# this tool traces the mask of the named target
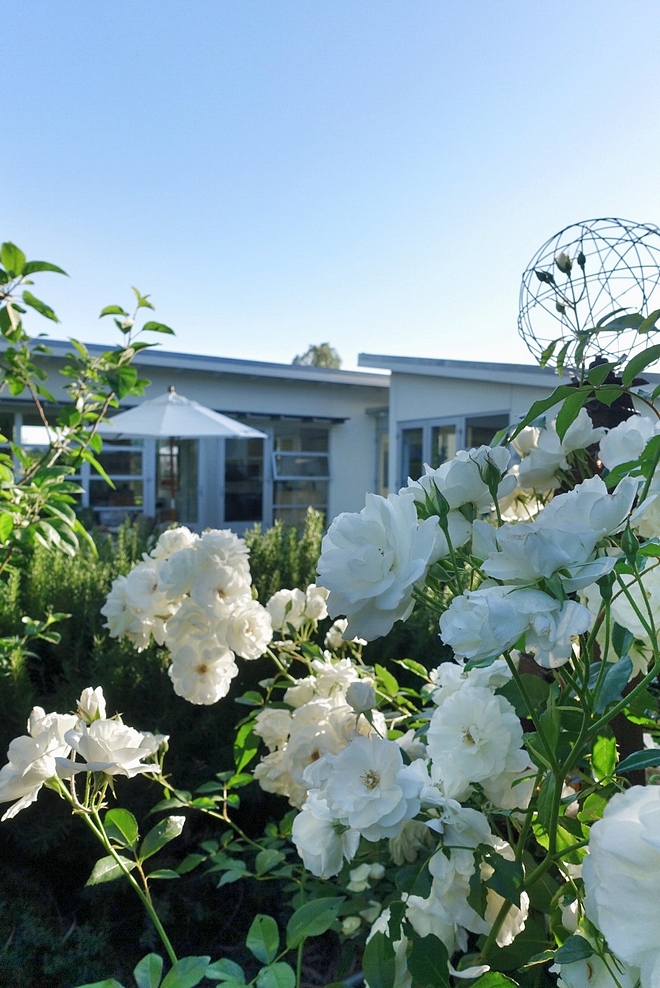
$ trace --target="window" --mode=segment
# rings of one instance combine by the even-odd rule
[[[263,515],[263,455],[264,439],[227,439],[225,447],[225,495],[224,518],[226,522],[261,522]]]
[[[272,464],[273,480],[273,520],[280,519],[286,524],[302,527],[308,505],[324,513],[327,513],[328,482],[330,478],[329,467],[329,426],[320,424],[291,421],[276,421],[274,425]]]
[[[84,471],[88,478],[88,504],[94,511],[100,524],[112,527],[119,525],[127,517],[134,517],[144,511],[143,440],[114,439],[104,438],[103,449],[98,458],[99,462],[113,482],[114,487],[110,487],[94,470]]]
[[[458,450],[467,449],[489,444],[497,432],[509,424],[509,413],[494,413],[479,416],[466,416],[441,420],[427,420],[401,424],[399,432],[400,469],[399,474],[399,485],[406,485],[408,477],[416,479],[422,475],[426,463],[434,469],[455,456]]]

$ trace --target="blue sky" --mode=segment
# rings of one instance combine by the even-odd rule
[[[660,224],[658,61],[660,6],[656,0],[552,0],[112,0],[21,0],[3,20],[3,85],[0,238],[14,240],[33,258],[52,260],[68,270],[71,280],[43,275],[34,292],[54,305],[63,323],[51,335],[113,343],[112,323],[96,318],[102,305],[130,301],[132,283],[153,296],[159,317],[177,331],[168,349],[288,362],[310,344],[330,340],[350,369],[359,351],[444,358],[532,361],[516,330],[520,274],[538,247],[559,229],[578,220],[607,215]]]

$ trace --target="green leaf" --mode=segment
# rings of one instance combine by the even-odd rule
[[[637,328],[637,333],[644,334],[656,328],[656,324],[660,316],[660,309],[656,309],[647,316]]]
[[[552,341],[543,351],[541,355],[539,360],[541,368],[545,368],[552,357],[555,349],[561,338],[559,338]]]
[[[224,981],[230,981],[244,982],[244,973],[242,968],[236,963],[228,959],[224,958],[210,964],[206,971],[206,978]]]
[[[518,988],[517,983],[510,979],[500,972],[490,971],[480,976],[476,981],[472,983],[471,988],[513,988]]]
[[[524,882],[524,874],[522,865],[517,861],[509,861],[486,845],[480,845],[479,849],[482,853],[484,861],[494,869],[492,875],[485,881],[486,885],[505,899],[513,903],[516,907],[520,908],[520,895]]]
[[[614,773],[617,759],[616,742],[614,736],[599,736],[594,743],[592,750],[592,768],[595,778],[599,781],[609,777]]]
[[[3,242],[0,248],[0,259],[8,275],[12,278],[18,277],[23,274],[26,262],[26,258],[23,252],[17,246],[10,242]]]
[[[163,967],[163,959],[158,955],[154,953],[150,953],[141,959],[135,967],[133,972],[138,988],[159,988],[161,980]]]
[[[252,723],[248,722],[238,730],[234,744],[233,751],[236,768],[237,773],[242,771],[257,754],[261,740],[252,730]]]
[[[205,976],[206,970],[211,960],[210,956],[190,956],[181,959],[172,967],[162,982],[160,988],[194,988]]]
[[[64,270],[57,266],[48,262],[35,260],[37,261],[28,261],[23,268],[23,275],[26,276],[40,272],[50,272],[59,273],[63,275],[68,276]]]
[[[611,372],[615,370],[617,366],[617,362],[605,362],[601,364],[598,364],[590,370],[587,376],[588,382],[593,385],[598,386],[602,384]]]
[[[169,816],[162,820],[152,828],[145,837],[140,848],[139,856],[141,860],[145,860],[158,852],[161,848],[181,834],[185,823],[185,816]]]
[[[559,376],[563,376],[565,361],[573,341],[569,341],[563,345],[556,358],[556,369]]]
[[[10,536],[13,530],[14,525],[13,520],[13,515],[4,511],[0,511],[0,542],[5,542]]]
[[[137,841],[138,837],[138,825],[136,819],[129,811],[120,808],[110,810],[105,814],[104,823],[104,828],[109,839],[125,847],[133,847]]]
[[[131,393],[138,379],[138,373],[135,367],[129,366],[122,366],[106,372],[106,377],[110,386],[120,400]]]
[[[365,980],[371,988],[394,988],[395,978],[395,957],[394,948],[391,942],[383,932],[376,932],[365,946],[362,964]]]
[[[619,659],[628,654],[634,640],[633,634],[626,628],[614,621],[612,632],[612,644]]]
[[[612,703],[620,699],[633,671],[632,660],[626,656],[615,663],[609,664],[595,698],[594,712],[599,713]]]
[[[156,332],[171,335],[175,335],[175,332],[169,327],[159,322],[149,321],[142,326],[142,331],[151,332]]]
[[[279,948],[279,934],[276,921],[272,917],[262,914],[257,914],[254,919],[247,934],[246,945],[252,954],[261,962],[265,964],[271,963],[277,955]]]
[[[623,370],[622,377],[622,382],[625,387],[629,387],[637,376],[642,371],[648,366],[656,362],[660,357],[660,345],[657,344],[646,349],[631,359]]]
[[[571,935],[565,940],[563,944],[555,953],[555,962],[563,965],[573,963],[587,958],[593,955],[594,951],[590,943],[583,937],[579,935]]]
[[[263,875],[285,860],[285,855],[280,851],[273,849],[266,849],[261,851],[256,855],[255,862],[255,871],[258,876]]]
[[[125,872],[117,861],[114,856],[110,855],[102,858],[97,861],[85,886],[90,886],[112,881],[122,876]],[[136,862],[130,860],[119,856],[122,863],[125,869],[129,871],[136,867]]]
[[[512,440],[516,438],[522,430],[536,419],[545,414],[546,411],[560,402],[569,396],[575,393],[575,389],[567,385],[559,385],[549,397],[534,402],[525,416],[517,425],[511,436]]]
[[[288,949],[295,949],[306,937],[318,936],[327,931],[337,917],[340,907],[345,900],[345,896],[316,899],[308,902],[299,907],[288,920],[286,931],[286,941]]]
[[[565,399],[556,419],[556,430],[560,440],[563,440],[566,433],[571,424],[574,422],[583,406],[592,395],[594,391],[590,388],[574,390],[572,394]]]
[[[442,941],[432,933],[422,938],[414,938],[407,962],[408,970],[412,977],[412,988],[442,988],[449,985],[448,954],[447,949]]]
[[[244,866],[241,870],[236,868],[225,871],[218,883],[218,888],[224,885],[233,883],[245,877],[247,873],[247,870]],[[236,862],[236,864],[242,864],[242,862]]]
[[[258,988],[294,988],[296,981],[296,975],[293,969],[288,963],[282,962],[278,962],[261,969],[258,974],[257,979],[257,984]]]
[[[399,690],[399,685],[395,677],[387,670],[383,666],[376,664],[375,671],[386,694],[391,697],[395,697]]]
[[[59,322],[59,320],[52,308],[42,301],[37,298],[31,293],[29,291],[25,290],[22,295],[24,303],[37,311],[43,316],[55,322]]]
[[[660,749],[646,749],[632,754],[623,759],[616,767],[617,774],[627,773],[628,772],[660,765]]]
[[[185,874],[193,870],[200,864],[206,860],[206,856],[195,853],[191,853],[184,858],[177,867],[177,872],[181,875]]]
[[[158,869],[149,873],[148,878],[150,879],[159,879],[166,880],[177,879],[181,877],[177,871],[170,869]]]
[[[109,315],[120,315],[126,317],[129,315],[121,306],[115,305],[110,305],[103,308],[101,312],[99,318]]]

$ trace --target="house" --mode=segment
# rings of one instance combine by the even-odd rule
[[[560,383],[568,383],[569,377],[559,378],[553,370],[535,365],[448,360],[366,354],[358,356],[358,366],[390,370],[388,435],[380,444],[387,443],[390,452],[386,486],[396,492],[410,477],[417,478],[423,471],[424,462],[436,468],[458,450],[488,444],[499,429],[522,419],[534,401],[547,397]],[[644,378],[655,385],[660,382],[660,375],[644,373]]]
[[[176,353],[148,348],[134,358],[138,373],[151,381],[144,397],[153,399],[173,385],[180,394],[248,424],[266,434],[266,439],[175,439],[174,446],[154,440],[105,439],[100,461],[115,485],[113,490],[85,463],[78,478],[83,489],[82,506],[91,510],[99,523],[113,527],[124,517],[144,514],[163,522],[169,519],[169,471],[172,460],[178,475],[176,506],[178,520],[198,530],[208,527],[230,527],[239,533],[256,522],[269,525],[279,518],[288,524],[301,524],[308,504],[314,506],[331,518],[341,511],[362,509],[365,492],[377,486],[376,440],[386,421],[389,375],[382,373],[351,371]],[[0,430],[28,447],[46,443],[46,432],[28,399],[3,397],[0,401]],[[50,354],[34,358],[48,374],[44,384],[58,401],[66,402],[65,379],[57,373],[71,348],[67,342],[49,341]],[[140,402],[134,397],[122,403],[122,410]],[[107,348],[89,345],[94,357]]]

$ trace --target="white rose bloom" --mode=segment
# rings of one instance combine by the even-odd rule
[[[344,618],[339,618],[333,622],[324,639],[324,646],[328,649],[337,650],[347,643],[343,636],[347,626],[348,620]]]
[[[215,601],[213,605],[207,607],[201,606],[190,598],[186,598],[176,613],[167,622],[165,628],[165,643],[172,652],[187,644],[200,645],[224,645],[226,628],[230,617],[230,608],[219,600]]]
[[[433,517],[419,523],[413,498],[392,494],[387,498],[367,493],[365,508],[359,513],[343,513],[334,519],[322,543],[322,552],[318,565],[319,583],[329,589],[328,610],[333,619],[343,613],[348,619],[346,634],[350,637],[358,636],[371,640],[388,633],[397,620],[406,620],[413,608],[412,590],[415,584],[422,580],[433,558],[438,519]]]
[[[44,782],[57,775],[56,757],[69,754],[70,746],[66,739],[66,733],[78,723],[76,715],[45,714],[42,707],[34,707],[28,720],[29,736],[21,736],[10,743],[8,751],[8,763],[0,769],[0,802],[13,802],[12,806],[2,815],[2,821],[11,818],[35,801]]]
[[[311,583],[306,589],[305,594],[305,618],[315,621],[322,620],[327,617],[327,600],[329,592],[325,587],[321,587]]]
[[[446,781],[449,787],[460,782],[481,782],[508,770],[518,771],[520,767],[518,757],[523,741],[522,727],[513,707],[506,698],[481,687],[473,687],[456,692],[450,696],[434,711],[428,728],[427,745],[432,762],[431,776]]]
[[[94,689],[90,687],[84,689],[78,702],[77,707],[78,716],[88,724],[97,719],[106,719],[106,706],[102,686]]]
[[[425,899],[416,895],[408,895],[407,900],[406,917],[419,937],[424,937],[432,934],[438,937],[445,945],[450,956],[458,950],[463,951],[467,949],[467,937],[465,931],[456,920],[455,916],[451,909],[451,903],[447,898],[444,886],[439,889],[434,879],[431,889],[431,894]]]
[[[486,668],[475,668],[466,671],[462,661],[445,662],[430,672],[430,678],[436,688],[432,694],[433,702],[439,705],[448,697],[460,689],[473,686],[477,686],[495,690],[509,682],[513,675],[505,659],[499,658]]]
[[[148,645],[151,639],[151,626],[143,621],[141,616],[133,609],[130,596],[127,590],[127,577],[119,576],[113,582],[105,603],[99,611],[108,619],[104,627],[108,628],[111,637],[116,638],[128,637],[138,651],[144,650]]]
[[[224,631],[227,644],[232,651],[246,659],[251,660],[259,658],[265,651],[272,638],[272,628],[270,616],[267,611],[258,601],[248,598],[232,607]]]
[[[346,830],[337,826],[326,801],[311,791],[300,814],[293,820],[292,839],[306,868],[319,878],[329,878],[338,874],[342,867],[344,860],[351,861],[358,849],[360,834],[355,830]]]
[[[558,470],[566,470],[568,466],[567,456],[570,452],[586,448],[600,441],[606,430],[602,428],[594,428],[587,411],[583,408],[568,429],[562,441],[556,431],[556,419],[548,427],[538,432],[536,447],[531,448],[528,455],[521,452],[523,445],[531,445],[532,436],[526,437],[519,451],[525,457],[520,465],[519,480],[522,487],[535,489],[539,491],[550,490],[560,486],[556,474]]]
[[[359,893],[370,888],[370,875],[371,865],[368,863],[364,863],[349,871],[349,876],[350,880],[346,887],[350,892]]]
[[[552,611],[536,613],[531,616],[531,625],[525,636],[525,651],[532,653],[537,664],[543,668],[554,669],[563,666],[573,655],[573,643],[577,636],[589,630],[592,620],[591,614],[586,607],[572,600],[567,600],[558,611]]]
[[[211,606],[218,600],[230,606],[245,600],[251,600],[250,578],[246,578],[244,574],[229,564],[221,562],[213,556],[207,555],[204,559],[204,565],[196,567],[190,586],[190,597],[201,606]]]
[[[529,627],[530,614],[548,609],[554,610],[560,607],[560,603],[541,591],[533,590],[519,590],[509,587],[492,586],[474,591],[466,591],[464,595],[455,598],[439,620],[440,638],[459,656],[468,659],[481,659],[499,655],[513,646]]]
[[[167,559],[175,553],[183,549],[192,546],[200,537],[193,533],[186,527],[181,526],[176,528],[166,530],[160,536],[156,545],[150,554],[152,558],[159,560],[163,560]]]
[[[192,642],[187,645],[182,645],[172,652],[172,663],[168,671],[175,693],[192,703],[202,705],[212,705],[228,693],[232,680],[238,673],[233,654],[229,649],[222,646]]]
[[[519,456],[523,458],[529,455],[533,449],[537,448],[541,430],[537,427],[527,426],[513,439],[512,444]]]
[[[374,688],[369,682],[363,681],[358,681],[350,684],[346,692],[346,701],[351,708],[358,714],[371,710],[376,706],[376,696]]]
[[[395,956],[395,970],[392,988],[411,988],[412,979],[407,967],[407,960],[409,940],[403,935],[401,939],[392,943]],[[377,916],[366,939],[367,944],[376,933],[382,933],[388,936],[390,916],[389,906]],[[365,981],[365,987],[369,987]]]
[[[66,733],[65,739],[73,751],[84,760],[80,761],[60,757],[56,758],[58,775],[63,778],[70,778],[79,772],[101,772],[110,776],[123,776],[132,778],[141,773],[155,771],[156,766],[152,763],[141,761],[153,755],[165,738],[161,736],[146,735],[115,720],[102,719],[94,721],[90,726],[82,724]]]
[[[331,696],[337,693],[345,693],[350,685],[360,680],[357,670],[350,659],[333,660],[331,653],[326,653],[324,660],[314,659],[311,663],[311,667],[315,680],[315,691],[318,696]],[[364,681],[371,683],[371,679],[366,676]]]
[[[298,807],[302,806],[310,789],[317,788],[317,778],[308,778],[306,770],[312,765],[318,772],[325,766],[324,755],[339,753],[345,746],[346,740],[338,734],[328,717],[317,723],[295,724],[295,716],[290,736],[284,751],[283,765],[291,779],[291,787],[287,793],[290,804]]]
[[[198,558],[195,548],[196,542],[176,551],[159,563],[159,583],[160,589],[170,600],[179,600],[190,592],[191,583],[197,566]]]
[[[284,701],[287,705],[296,708],[302,707],[313,699],[315,695],[315,677],[311,676],[300,680],[295,681],[295,684],[287,689],[284,694]]]
[[[249,550],[244,540],[228,529],[214,529],[205,531],[195,545],[196,550],[204,557],[212,557],[224,565],[228,565],[240,573],[247,582],[251,582],[249,563]]]
[[[266,604],[266,608],[271,618],[273,630],[288,634],[287,626],[291,625],[296,631],[300,628],[305,618],[305,607],[306,601],[305,594],[300,589],[296,588],[292,590],[283,589],[275,593]]]
[[[647,496],[634,512],[631,518],[631,524],[643,539],[657,538],[660,533],[660,470],[656,470],[651,481]]]
[[[603,817],[591,826],[589,849],[582,871],[586,894],[585,905],[586,915],[604,935],[609,947],[619,960],[640,969],[642,988],[656,988],[660,982],[660,941],[657,934],[660,924],[660,900],[655,879],[660,870],[660,788],[635,786],[625,792],[614,795],[606,807]]]
[[[287,743],[292,723],[292,717],[290,711],[274,708],[265,708],[256,715],[253,732],[260,736],[271,752],[282,747]]]
[[[447,502],[452,512],[466,504],[474,504],[478,512],[490,511],[492,504],[492,498],[487,485],[483,479],[483,475],[489,464],[495,467],[501,475],[505,472],[510,460],[510,452],[503,447],[491,447],[483,445],[469,450],[461,450],[450,460],[446,461],[435,470],[424,464],[425,475],[416,481],[409,479],[407,487],[400,492],[411,491],[416,501],[424,503],[427,496],[432,500],[436,491],[440,492]],[[498,490],[498,499],[509,494],[516,486],[515,478],[507,476],[501,480]]]
[[[404,766],[400,748],[393,742],[372,736],[356,738],[331,760],[331,770],[325,791],[332,812],[344,823],[360,831],[367,840],[376,841],[383,837],[394,837],[401,831],[404,820],[414,818],[420,809],[419,795],[422,785],[422,780],[414,765]]]
[[[610,430],[600,441],[599,458],[608,471],[621,464],[638,459],[650,439],[657,433],[655,422],[646,416],[635,414]]]
[[[253,771],[253,778],[257,780],[264,791],[289,797],[294,787],[294,783],[286,767],[284,751],[279,749],[272,752],[261,759]],[[307,790],[302,790],[300,801],[291,804],[300,807],[305,800]]]
[[[510,763],[516,762],[515,767],[511,767],[498,774],[487,779],[482,780],[481,785],[487,799],[498,809],[517,809],[526,810],[534,791],[537,769],[529,759],[525,751],[521,749],[515,759],[511,758]]]
[[[428,850],[435,842],[434,835],[424,822],[416,820],[406,820],[400,833],[395,837],[389,839],[389,853],[394,865],[401,866],[405,863],[412,863],[417,859],[419,852]]]

